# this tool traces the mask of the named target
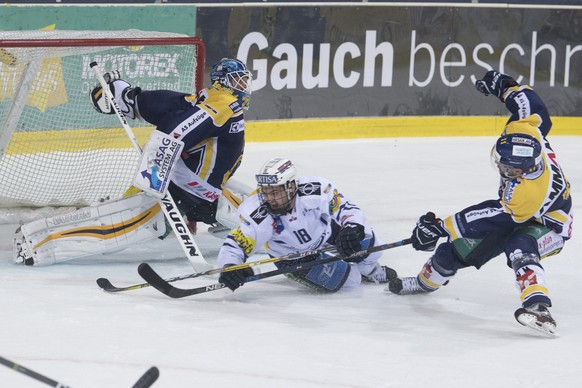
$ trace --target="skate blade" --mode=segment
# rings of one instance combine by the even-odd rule
[[[547,336],[551,337],[555,337],[559,336],[556,326],[548,322],[538,322],[536,315],[528,313],[522,313],[516,318],[519,323],[523,325],[531,328]]]

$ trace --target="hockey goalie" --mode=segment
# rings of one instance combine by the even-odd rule
[[[102,253],[111,253],[148,240],[165,238],[172,230],[160,206],[160,200],[166,192],[170,194],[186,221],[189,231],[195,235],[198,221],[209,225],[209,232],[218,237],[226,236],[238,223],[237,206],[250,192],[251,188],[230,178],[241,164],[244,147],[244,110],[249,108],[252,75],[244,63],[236,59],[223,58],[213,65],[210,77],[212,85],[194,95],[166,90],[147,91],[130,85],[115,71],[104,75],[110,93],[105,93],[99,84],[90,93],[92,105],[100,114],[115,114],[113,103],[129,119],[144,120],[156,126],[143,152],[140,168],[133,185],[123,198],[98,203],[69,213],[41,219],[22,225],[15,238],[13,257],[15,263],[42,266]],[[112,95],[115,101],[109,101],[107,94]]]

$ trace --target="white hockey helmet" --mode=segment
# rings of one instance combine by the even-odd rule
[[[266,162],[261,168],[258,174],[255,175],[258,188],[258,193],[261,203],[265,204],[270,213],[277,216],[289,213],[293,208],[296,192],[297,194],[296,170],[295,166],[291,160],[280,158],[273,158]]]

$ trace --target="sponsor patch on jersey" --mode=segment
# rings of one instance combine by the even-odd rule
[[[244,120],[239,120],[241,121],[231,123],[230,130],[229,128],[229,133],[238,133],[244,131],[245,127],[245,125]]]
[[[239,227],[231,232],[232,237],[236,242],[243,250],[247,255],[251,255],[254,250],[256,243],[253,239],[249,237],[244,235],[244,234]]]
[[[285,229],[282,220],[281,221],[280,217],[273,217],[274,220],[272,224],[274,231],[277,234],[281,234]]]
[[[230,104],[229,103],[229,108],[235,113],[239,112],[242,108],[242,107],[238,101],[235,101]]]
[[[239,216],[240,222],[241,222],[246,225],[249,226],[252,224],[242,216]]]
[[[200,122],[205,120],[208,116],[208,112],[202,110],[197,112],[181,123],[178,126],[173,132],[181,133],[183,134],[198,126]]]
[[[511,202],[515,189],[521,182],[516,179],[514,179],[506,184],[506,186],[503,192],[503,196],[502,197],[503,201],[508,203]]]
[[[268,215],[268,211],[267,210],[266,205],[262,205],[259,207],[250,214],[252,220],[254,220],[256,224],[259,224],[266,219]]]
[[[474,221],[480,220],[480,219],[493,217],[495,214],[499,212],[499,210],[494,208],[485,208],[483,209],[473,210],[465,214],[465,219],[467,223],[470,223]]]
[[[520,119],[527,117],[531,115],[531,107],[529,101],[524,92],[525,91],[520,91],[518,94],[513,97],[513,99],[518,107],[519,115]]]
[[[330,214],[335,214],[338,210],[342,202],[341,198],[343,198],[343,194],[339,193],[337,189],[334,189],[333,197],[329,203],[329,206]]]
[[[321,195],[321,184],[317,182],[308,182],[306,183],[300,184],[298,188],[298,192],[300,196],[319,195]]]
[[[207,108],[209,110],[215,115],[218,115],[218,111],[215,109],[210,105],[206,103],[204,103],[203,106]]]

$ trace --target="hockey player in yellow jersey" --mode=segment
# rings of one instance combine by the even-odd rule
[[[446,237],[448,242],[441,243],[416,277],[396,278],[390,282],[387,291],[401,295],[433,292],[450,281],[459,269],[472,266],[478,269],[496,256],[505,253],[508,266],[514,270],[516,285],[519,291],[522,306],[513,313],[518,322],[549,335],[557,335],[556,323],[549,311],[552,304],[545,278],[545,273],[540,261],[549,256],[559,253],[572,234],[572,203],[569,184],[547,139],[552,123],[546,107],[538,95],[530,86],[520,85],[510,76],[494,71],[488,71],[482,80],[475,81],[477,90],[486,95],[496,95],[512,114],[491,152],[492,163],[499,171],[500,177],[499,198],[478,203],[442,220],[430,212],[420,217],[413,232],[413,248],[423,251],[433,251],[439,238]]]

